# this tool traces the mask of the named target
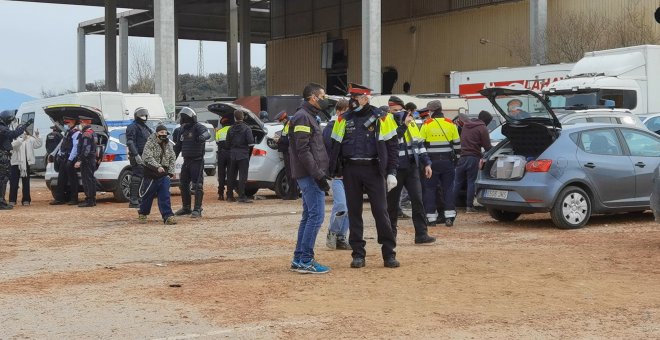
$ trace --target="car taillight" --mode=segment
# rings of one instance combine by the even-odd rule
[[[115,161],[116,155],[117,154],[105,154],[103,157],[102,162],[111,162]]]
[[[535,160],[528,162],[525,166],[525,170],[528,172],[548,172],[552,164],[552,160]]]
[[[266,156],[267,152],[264,150],[259,149],[255,148],[254,148],[252,152],[252,155],[255,156]]]

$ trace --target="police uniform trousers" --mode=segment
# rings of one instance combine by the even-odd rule
[[[419,169],[413,161],[408,168],[399,168],[397,171],[397,186],[387,193],[387,209],[393,232],[395,237],[397,236],[397,228],[399,204],[402,188],[406,188],[412,204],[412,218],[416,237],[422,237],[428,233],[422,195],[422,190]]]
[[[74,166],[74,162],[68,161],[65,157],[64,159],[55,159],[59,162],[58,167],[57,185],[54,198],[58,201],[63,202],[77,202],[78,198],[79,181],[78,180],[77,171]]]
[[[217,168],[218,190],[218,195],[224,194],[225,188],[227,185],[227,177],[230,164],[230,152],[227,150],[219,150],[217,153]]]
[[[204,162],[203,157],[193,159],[184,157],[184,160],[181,171],[180,185],[183,209],[184,208],[190,209],[191,203],[191,182],[192,184],[192,189],[195,195],[195,203],[194,210],[200,210],[201,208],[203,197],[203,178]]]
[[[82,184],[85,195],[86,201],[95,201],[96,197],[96,180],[94,176],[94,173],[96,169],[96,158],[92,157],[93,158],[81,159],[81,163],[80,167]]]
[[[10,179],[10,175],[11,163],[10,164],[11,155],[10,151],[1,150],[0,153],[0,187],[1,193],[0,202],[4,205],[6,204],[5,197],[7,186]]]
[[[134,157],[129,157],[129,161],[131,165],[131,182],[129,187],[130,191],[129,199],[132,204],[139,204],[140,200],[139,190],[142,180],[144,176],[144,169],[143,165],[137,163]]]
[[[391,226],[387,211],[386,192],[386,185],[385,178],[381,175],[378,164],[361,165],[353,164],[349,161],[344,165],[343,172],[343,179],[345,190],[347,203],[349,223],[349,244],[351,245],[353,258],[365,258],[366,254],[365,247],[366,243],[363,237],[363,230],[364,228],[362,214],[363,210],[363,193],[366,193],[368,196],[378,235],[378,243],[382,245],[381,249],[383,258],[386,259],[395,256],[396,241]]]
[[[283,198],[290,199],[297,199],[299,195],[299,190],[297,185],[297,181],[293,179],[292,174],[290,162],[290,156],[288,152],[284,152],[283,154],[285,174],[287,179],[288,187],[286,194],[285,192]]]
[[[424,179],[423,194],[423,201],[427,216],[436,214],[437,201],[436,198],[438,188],[442,189],[442,196],[444,203],[444,211],[437,211],[438,218],[449,217],[455,217],[455,212],[453,216],[445,216],[446,211],[455,211],[453,187],[455,175],[455,168],[453,162],[448,159],[432,158],[432,176],[428,179]]]

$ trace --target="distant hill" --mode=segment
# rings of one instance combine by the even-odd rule
[[[16,92],[9,89],[0,88],[0,111],[7,109],[18,109],[21,103],[35,99],[35,98],[25,94]]]

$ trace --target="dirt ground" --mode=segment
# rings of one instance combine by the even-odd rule
[[[528,215],[510,224],[496,223],[485,213],[465,215],[460,210],[455,228],[433,227],[430,232],[440,240],[433,246],[414,246],[411,220],[402,220],[397,249],[401,268],[384,269],[375,238],[375,227],[367,209],[365,216],[368,249],[366,268],[350,269],[350,251],[330,251],[325,246],[326,222],[317,239],[316,258],[333,269],[328,275],[303,275],[288,271],[302,202],[276,200],[270,191],[259,191],[266,198],[248,206],[216,201],[213,179],[207,179],[203,220],[181,218],[177,226],[163,226],[156,209],[147,225],[136,224],[137,211],[103,198],[97,207],[88,209],[66,206],[49,206],[50,195],[41,179],[33,179],[33,205],[0,212],[0,339],[50,338],[55,339],[116,338],[120,339],[269,338],[300,339],[365,338],[501,339],[592,338],[660,339],[660,229],[650,213],[594,217],[585,229],[570,231],[554,229],[547,214]],[[172,199],[175,210],[181,203],[177,194]]]

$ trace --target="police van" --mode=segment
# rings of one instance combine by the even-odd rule
[[[161,97],[155,94],[140,93],[134,94],[128,94],[117,92],[81,92],[34,100],[21,104],[15,116],[21,121],[26,121],[31,118],[35,119],[32,129],[38,129],[43,139],[50,132],[53,121],[44,111],[44,107],[61,104],[75,104],[88,106],[100,110],[108,126],[126,126],[133,120],[133,111],[140,106],[149,109],[150,120],[163,120],[168,118]],[[45,143],[41,147],[35,150],[35,165],[31,167],[33,171],[40,172],[46,169],[47,161]]]

